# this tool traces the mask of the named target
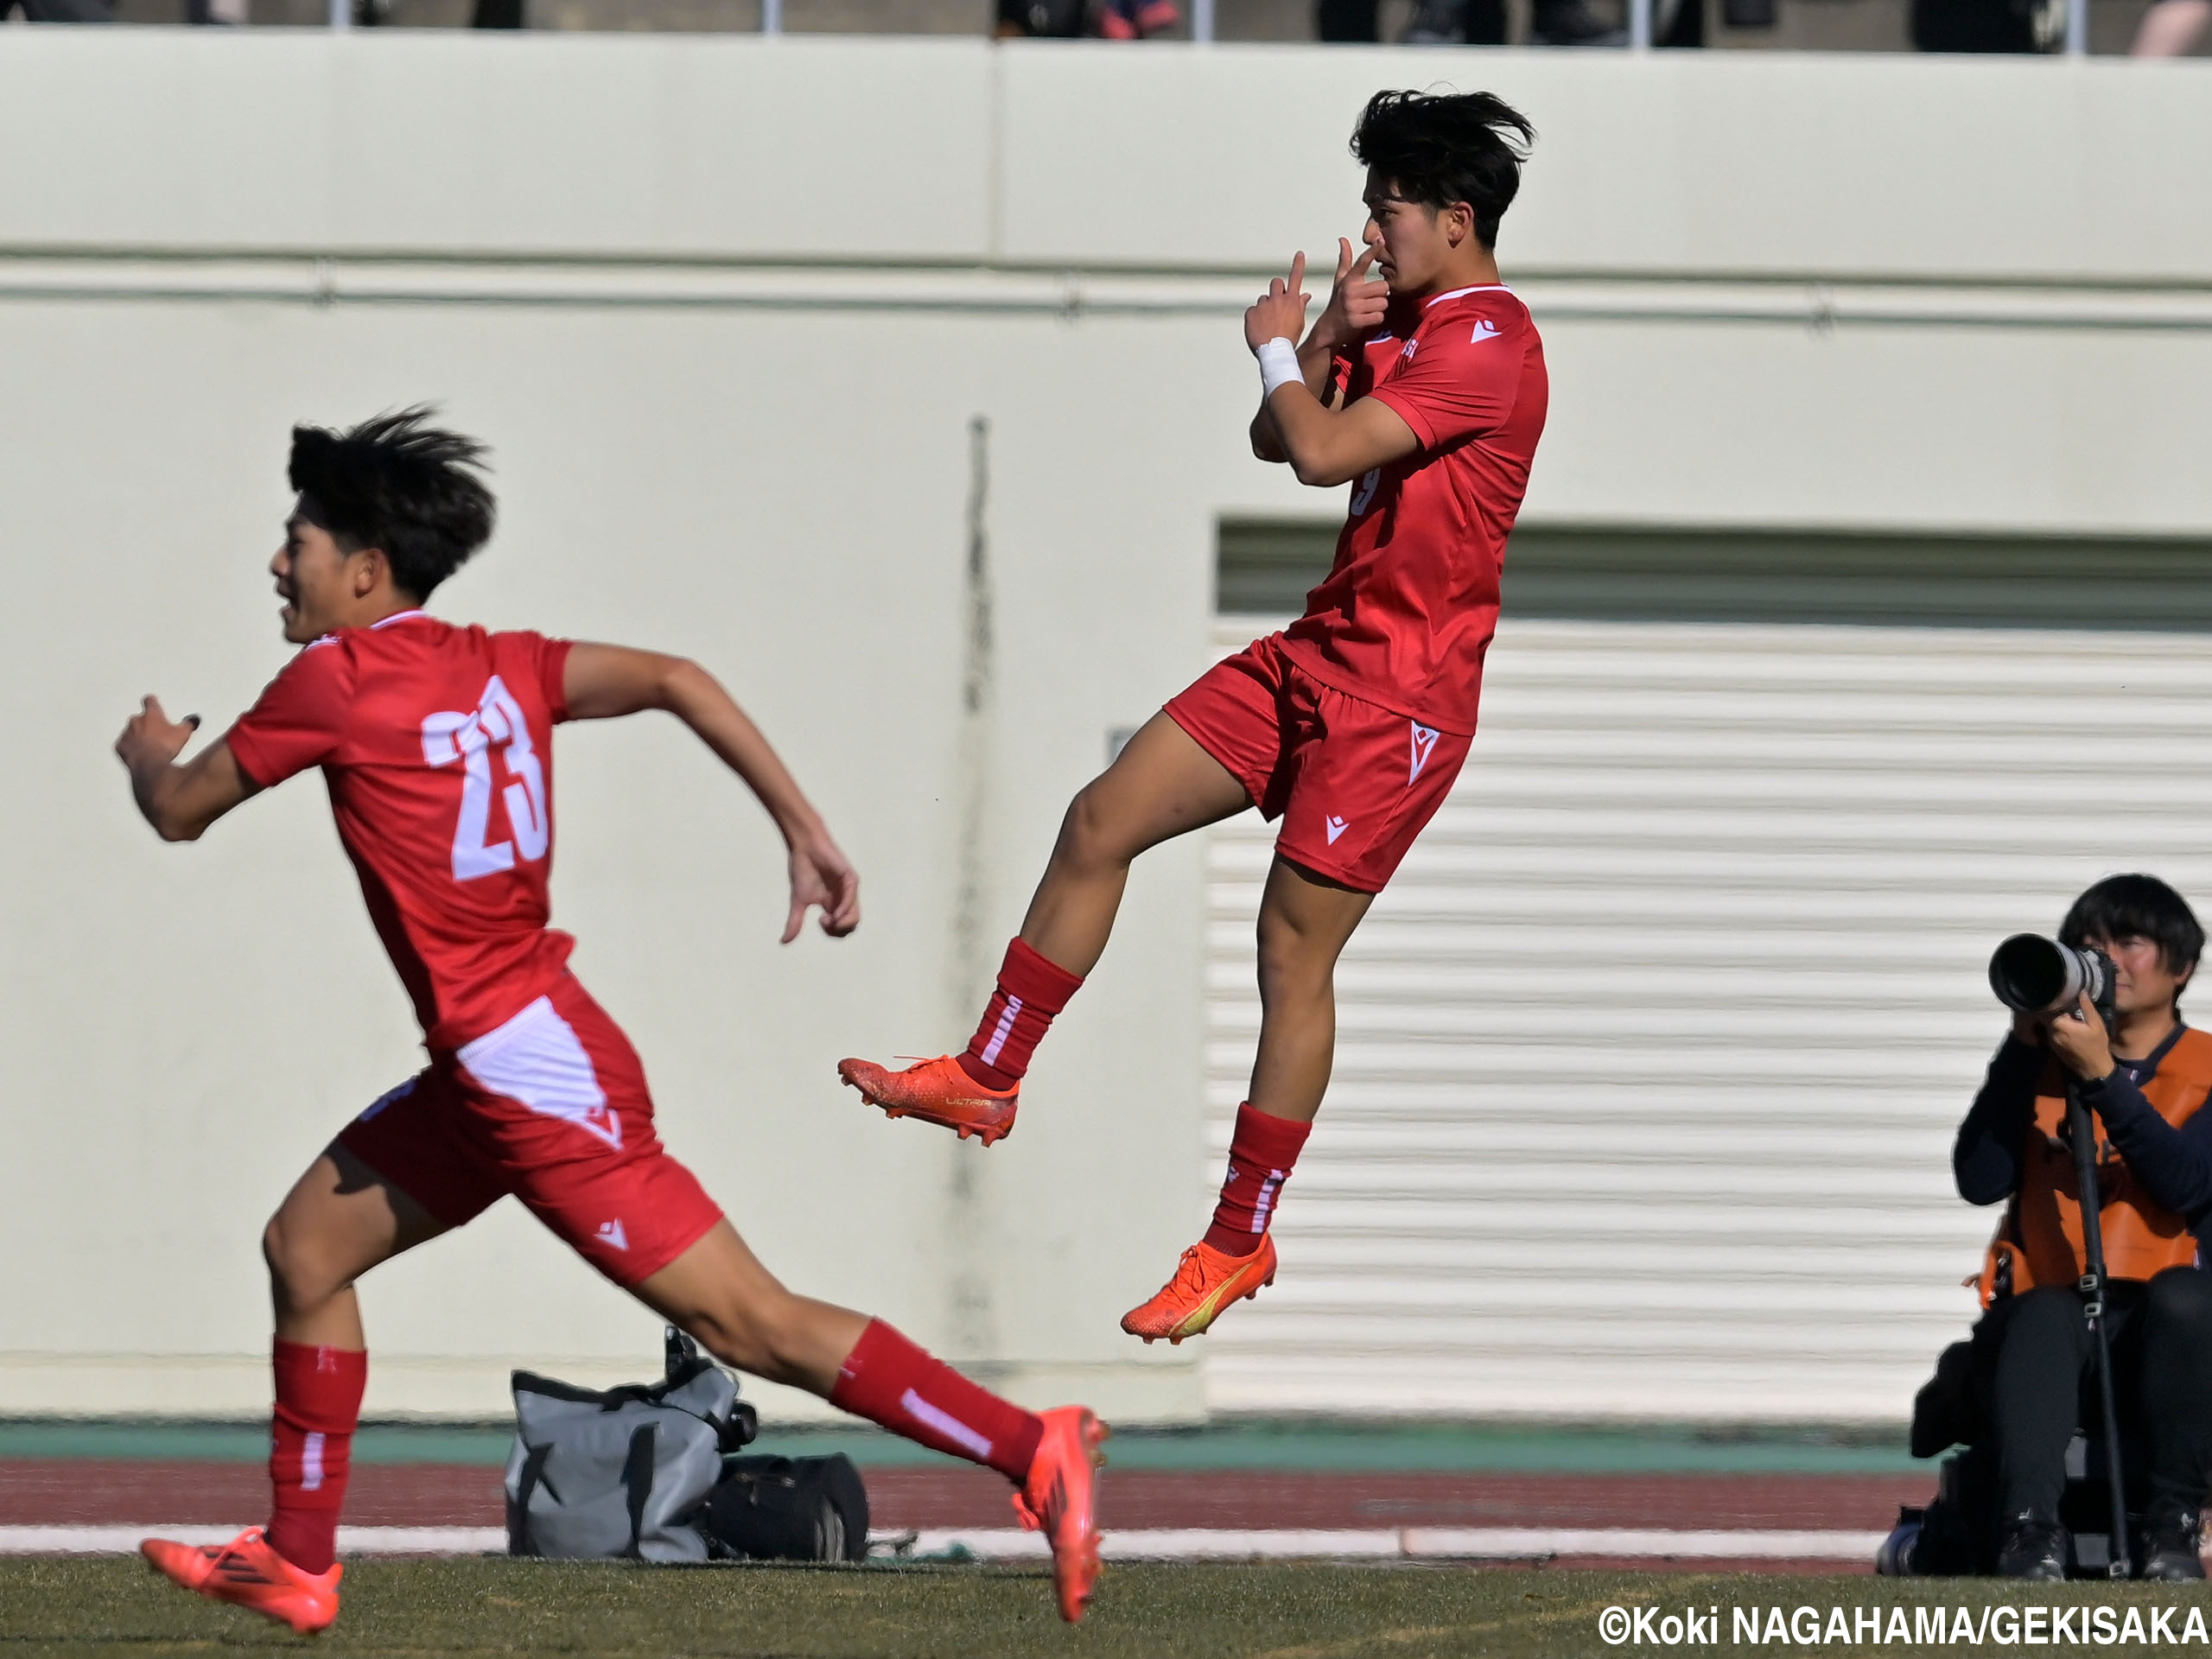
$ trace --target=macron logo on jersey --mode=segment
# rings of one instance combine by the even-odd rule
[[[1478,321],[1474,327],[1471,337],[1471,343],[1478,344],[1499,337],[1500,331],[1490,320],[1485,319]]]
[[[1408,339],[1402,351],[1402,359],[1409,359],[1414,356],[1418,344],[1418,339]]]

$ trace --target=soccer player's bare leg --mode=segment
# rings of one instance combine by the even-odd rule
[[[1255,1110],[1276,1119],[1309,1125],[1317,1115],[1332,1071],[1336,1014],[1332,975],[1341,952],[1372,904],[1375,895],[1343,886],[1278,856],[1271,867],[1257,922],[1258,981],[1263,1014],[1248,1101]]]
[[[862,1337],[869,1322],[865,1315],[791,1293],[767,1270],[725,1219],[667,1266],[639,1284],[633,1293],[645,1305],[694,1337],[721,1363],[759,1377],[827,1398],[836,1384],[839,1369]]]
[[[848,1058],[839,1065],[840,1077],[892,1116],[914,1116],[992,1144],[1011,1130],[1028,1063],[1049,1027],[1105,950],[1134,859],[1154,846],[1237,814],[1252,803],[1243,785],[1165,713],[1156,715],[1131,738],[1109,767],[1077,794],[1065,815],[1058,840],[1018,936],[1008,947],[993,995],[965,1052],[931,1058],[899,1072],[867,1060]]]
[[[320,1630],[336,1618],[340,1568],[335,1562],[335,1534],[350,1473],[350,1447],[365,1382],[367,1353],[353,1281],[371,1268],[448,1230],[413,1199],[334,1144],[300,1177],[264,1231],[264,1252],[270,1276],[275,1330],[272,1354],[275,1394],[270,1464],[273,1503],[270,1522],[222,1546],[198,1547],[149,1539],[141,1548],[153,1566],[180,1585],[252,1608],[302,1631]]]
[[[1058,1609],[1070,1622],[1079,1618],[1098,1573],[1095,1491],[1105,1427],[1084,1407],[1066,1407],[1033,1414],[987,1391],[928,1354],[883,1321],[791,1293],[768,1272],[725,1218],[669,1264],[633,1287],[638,1299],[702,1343],[715,1357],[737,1370],[810,1392],[919,1444],[997,1470],[1015,1484],[1014,1510],[1025,1525],[1045,1533],[1052,1544]]]
[[[1202,1240],[1184,1253],[1166,1285],[1122,1319],[1122,1330],[1149,1343],[1164,1336],[1172,1344],[1205,1332],[1222,1312],[1273,1282],[1277,1259],[1267,1229],[1321,1103],[1332,1071],[1335,1030],[1334,969],[1344,947],[1373,902],[1373,894],[1339,884],[1277,855],[1263,893],[1257,929],[1262,1026],[1248,1100],[1238,1108],[1226,1176],[1211,1224]]]
[[[1154,846],[1237,814],[1251,804],[1243,785],[1166,714],[1157,714],[1130,739],[1111,766],[1077,795],[1067,811],[1047,868],[1031,901],[1019,938],[1027,946],[1078,979],[1088,975],[1105,950],[1134,859]]]
[[[371,1268],[448,1230],[407,1194],[392,1185],[340,1146],[333,1145],[303,1173],[264,1229],[262,1250],[270,1271],[276,1338],[281,1342],[359,1352],[366,1347],[353,1281]]]

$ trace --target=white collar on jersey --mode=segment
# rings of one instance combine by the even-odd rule
[[[1483,291],[1511,291],[1510,286],[1503,283],[1472,285],[1447,292],[1433,297],[1424,302],[1424,308],[1472,293]]]
[[[427,613],[420,607],[389,615],[371,625],[372,629],[380,629],[397,622],[427,616]]]

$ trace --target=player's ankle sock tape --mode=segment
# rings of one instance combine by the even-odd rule
[[[1274,1116],[1243,1103],[1238,1106],[1227,1173],[1213,1218],[1203,1242],[1211,1248],[1234,1255],[1247,1255],[1256,1249],[1272,1218],[1281,1192],[1311,1132],[1311,1124]]]
[[[311,1573],[325,1573],[334,1562],[335,1533],[350,1471],[350,1441],[358,1421],[366,1376],[367,1356],[363,1352],[276,1340],[272,1348],[275,1398],[269,1468],[273,1489],[272,1515],[264,1533],[270,1546],[289,1562]]]
[[[829,1397],[831,1404],[919,1444],[992,1468],[1019,1484],[1026,1478],[1042,1434],[1042,1420],[970,1382],[880,1319],[871,1321],[842,1366]]]
[[[963,1071],[976,1082],[993,1090],[1009,1089],[1025,1076],[1035,1050],[1056,1017],[1084,982],[1082,978],[1056,965],[1017,938],[1009,943],[990,1002],[965,1053],[959,1057]]]

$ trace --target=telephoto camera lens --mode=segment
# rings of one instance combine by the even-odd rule
[[[2005,939],[1993,954],[1989,969],[1991,985],[1999,1001],[2018,1012],[2032,1014],[2054,1014],[2075,1010],[2084,995],[2101,1009],[2109,1004],[2113,987],[2113,970],[2109,959],[2100,950],[2077,949],[2041,936],[2022,933]]]

